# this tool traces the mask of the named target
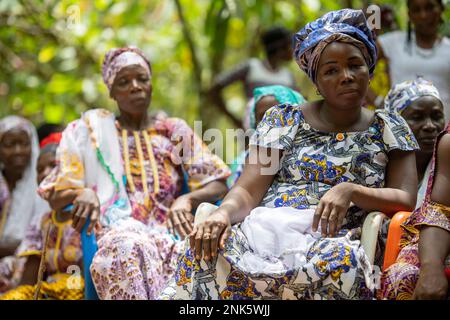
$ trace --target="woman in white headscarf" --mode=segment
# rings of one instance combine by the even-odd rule
[[[0,260],[0,293],[16,271],[18,266],[14,253],[16,249],[24,237],[28,224],[36,213],[40,212],[40,208],[47,204],[37,196],[36,163],[39,151],[38,140],[35,128],[30,122],[23,118],[16,116],[9,116],[0,120]]]
[[[416,160],[417,172],[419,180],[416,208],[419,208],[424,200],[431,169],[433,153],[436,139],[445,126],[444,105],[437,88],[429,81],[419,77],[418,79],[402,82],[392,87],[385,100],[385,109],[391,112],[395,112],[399,114],[405,119],[412,131],[419,145],[420,150],[416,150]]]

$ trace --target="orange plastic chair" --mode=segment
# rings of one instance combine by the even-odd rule
[[[401,211],[395,214],[392,218],[389,227],[387,240],[384,258],[383,266],[383,270],[385,270],[396,261],[396,259],[400,251],[400,239],[402,235],[403,230],[400,225],[411,215],[411,212]]]
[[[400,239],[403,232],[403,228],[401,228],[401,224],[405,222],[405,220],[412,214],[409,212],[402,211],[395,214],[391,221],[388,232],[388,236],[386,246],[383,267],[383,271],[387,269],[391,265],[395,262],[400,251]],[[446,268],[445,271],[447,279],[450,285],[450,268]]]

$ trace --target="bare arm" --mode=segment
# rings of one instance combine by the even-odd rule
[[[250,65],[248,61],[247,61],[237,66],[234,70],[227,72],[223,73],[217,76],[209,92],[220,92],[224,88],[237,81],[245,81],[249,70]]]
[[[79,189],[69,189],[57,191],[52,191],[48,200],[49,203],[52,209],[56,211],[60,211],[67,206],[73,204],[72,215],[72,226],[79,232],[81,232],[88,218],[90,219],[90,223],[87,232],[90,235],[96,224],[100,214],[100,204],[96,194],[91,188],[81,188]]]
[[[420,260],[422,264],[437,262],[441,263],[443,265],[445,258],[450,254],[450,233],[446,230],[436,227],[426,226],[421,229],[419,245]],[[437,203],[450,207],[450,135],[446,134],[440,139],[438,147],[437,165],[435,175],[435,179],[431,195],[431,200]]]
[[[369,211],[381,211],[391,216],[398,211],[409,211],[413,210],[416,202],[417,177],[415,161],[415,155],[413,151],[402,151],[394,150],[389,153],[389,163],[386,172],[386,184],[385,188],[371,188],[351,183],[344,182],[335,186],[326,193],[321,199],[315,212],[312,229],[317,231],[320,223],[322,236],[334,236],[340,228],[350,206],[353,203],[360,208]]]
[[[206,221],[194,226],[194,229],[190,235],[190,245],[195,254],[196,259],[201,259],[203,254],[206,261],[217,255],[218,247],[224,248],[225,242],[230,233],[231,224],[234,224],[243,221],[253,208],[259,204],[272,183],[276,172],[279,167],[281,156],[281,151],[274,149],[270,149],[254,146],[250,146],[250,154],[246,162],[243,172],[238,181],[225,198],[221,206],[208,217]]]
[[[254,146],[250,146],[250,154],[246,161],[243,171],[237,182],[227,195],[219,209],[217,211],[223,214],[226,214],[229,219],[231,224],[239,223],[245,219],[252,209],[258,206],[272,183],[276,172],[272,174],[265,174],[263,169],[274,168],[278,168],[281,156],[281,151],[274,149],[270,149]],[[252,164],[252,154],[257,161]],[[269,156],[265,159],[260,155],[267,155]]]
[[[416,202],[417,186],[418,185],[417,178],[415,155],[414,151],[404,152],[406,151],[392,150],[389,155],[389,163],[386,172],[386,183],[384,188],[369,188],[361,186],[356,186],[352,200],[357,206],[367,211],[377,210],[391,216],[399,211],[413,211]]]
[[[448,287],[444,272],[444,266],[445,260],[450,252],[450,231],[434,226],[423,226],[420,231],[419,244],[420,275],[414,295],[414,299],[445,299],[447,293]],[[450,135],[447,134],[442,137],[438,144],[437,165],[435,175],[435,179],[431,195],[431,200],[437,203],[450,207]]]
[[[193,212],[202,202],[209,202],[213,203],[223,198],[228,190],[225,180],[219,180],[211,182],[199,189],[189,193],[179,196],[172,204],[168,213],[167,225],[169,230],[172,234],[175,234],[175,230],[183,238],[192,232],[194,219]]]
[[[82,189],[65,189],[67,190],[53,191],[51,194],[48,200],[49,203],[52,209],[56,211],[60,211],[67,206],[71,204],[72,204],[75,199],[82,191]]]
[[[203,202],[208,202],[213,203],[223,198],[228,190],[225,180],[221,180],[217,181],[214,181],[207,184],[203,187],[199,189],[184,195],[190,199],[194,210]]]

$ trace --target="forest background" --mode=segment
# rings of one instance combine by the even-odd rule
[[[110,48],[131,45],[141,47],[151,60],[153,71],[153,95],[151,108],[164,110],[170,115],[184,118],[192,127],[194,120],[201,120],[204,128],[234,128],[243,116],[246,103],[241,83],[235,83],[224,91],[228,109],[222,111],[208,101],[206,93],[214,76],[251,57],[264,57],[259,35],[268,27],[282,25],[295,32],[306,24],[328,11],[347,7],[364,8],[371,4],[389,4],[393,6],[400,29],[405,30],[407,21],[406,0],[284,0],[131,0],[125,1],[103,0],[34,0],[0,0],[0,117],[10,114],[18,114],[30,119],[37,125],[43,122],[66,123],[79,117],[80,113],[90,108],[100,107],[115,110],[116,106],[101,79],[101,65],[104,54]],[[315,89],[293,60],[288,66],[293,72],[304,96],[308,99],[316,99]],[[450,7],[446,5],[444,33],[450,36]]]

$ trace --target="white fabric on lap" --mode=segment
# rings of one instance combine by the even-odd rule
[[[312,232],[312,226],[314,213],[314,209],[307,209],[301,210],[289,207],[272,208],[262,207],[257,207],[251,211],[250,215],[245,219],[240,228],[246,237],[249,245],[252,251],[247,251],[239,262],[239,266],[243,269],[251,273],[280,273],[284,272],[288,269],[296,268],[306,263],[306,255],[309,249],[316,239],[320,238],[320,232]]]

